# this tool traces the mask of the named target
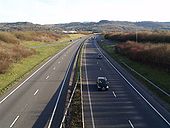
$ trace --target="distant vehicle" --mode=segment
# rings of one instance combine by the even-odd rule
[[[102,59],[102,55],[100,54],[98,54],[97,59]]]
[[[97,86],[98,90],[108,90],[109,86],[108,85],[109,82],[108,82],[106,77],[98,77],[97,80]]]

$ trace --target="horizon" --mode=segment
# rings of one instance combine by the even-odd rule
[[[97,21],[84,21],[80,22],[82,21],[78,21],[63,23],[53,23],[56,24],[63,24],[76,23],[91,23],[92,22],[97,23],[101,21],[105,21],[118,22],[129,22],[134,23],[147,22],[160,23],[170,23],[170,21],[127,21],[113,20],[101,20]],[[0,22],[0,24],[1,24],[5,23],[3,24],[10,23],[29,23],[43,25],[53,25],[51,24],[41,24],[28,21],[15,21],[13,22]]]
[[[168,0],[141,0],[135,1],[137,0],[92,0],[94,1],[86,0],[87,1],[79,0],[71,0],[73,1],[67,0],[28,0],[30,1],[24,0],[0,0],[0,14],[1,16],[0,23],[21,22],[29,22],[37,24],[55,24],[75,22],[96,22],[101,20],[99,19],[106,19],[110,21],[127,21],[132,22],[141,21],[170,22],[170,16],[166,13],[170,11],[170,7],[169,9],[170,1]]]

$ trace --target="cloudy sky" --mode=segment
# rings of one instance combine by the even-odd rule
[[[79,22],[77,21],[84,22],[91,21],[108,20],[131,21],[170,21],[170,0],[0,0],[0,22],[12,22],[25,21],[42,24],[64,23],[73,22]]]

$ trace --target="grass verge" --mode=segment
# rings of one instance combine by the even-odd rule
[[[155,67],[151,67],[147,65],[142,64],[128,59],[128,58],[119,54],[116,54],[114,50],[114,45],[116,44],[107,44],[103,42],[99,43],[99,44],[103,50],[104,50],[115,60],[130,72],[131,72],[133,76],[143,83],[148,89],[152,91],[153,94],[157,96],[161,99],[167,103],[166,107],[170,105],[170,98],[162,93],[142,78],[141,77],[137,75],[126,67],[126,66],[122,64],[125,63],[142,75],[146,77],[146,78],[150,80],[157,85],[159,85],[159,87],[169,93],[170,91],[170,85],[169,87],[170,79],[170,74],[162,70]],[[169,112],[169,109],[168,110]]]
[[[38,47],[35,49],[37,54],[31,56],[26,58],[22,59],[16,63],[14,63],[11,65],[9,70],[4,74],[0,74],[0,94],[2,94],[11,86],[17,82],[17,81],[25,76],[25,74],[29,73],[32,70],[38,65],[44,61],[49,57],[57,53],[67,46],[71,43],[69,40],[72,39],[72,40],[78,38],[82,36],[82,34],[76,34],[72,35],[74,36],[70,35],[67,37],[62,38],[57,41],[58,42],[52,42],[56,45],[46,45],[46,47]],[[29,48],[33,46],[35,46],[45,44],[45,42],[30,42],[26,41],[28,42],[22,42],[22,46],[23,45]],[[56,43],[59,42],[61,43]]]

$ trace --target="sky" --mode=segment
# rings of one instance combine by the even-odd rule
[[[142,21],[151,21],[170,22],[170,0],[0,0],[0,22],[30,22],[40,24],[54,24],[58,23],[81,22],[96,22],[102,20],[125,21],[131,21],[135,22]]]

